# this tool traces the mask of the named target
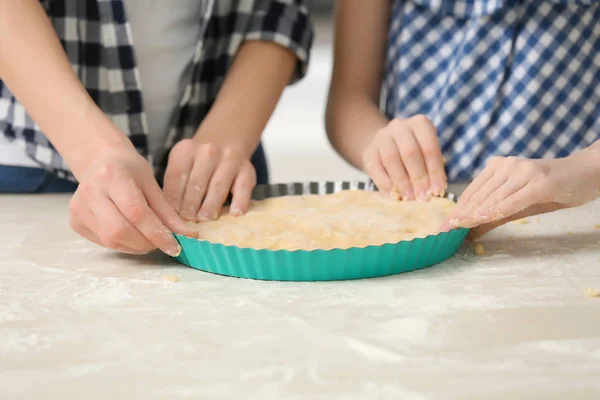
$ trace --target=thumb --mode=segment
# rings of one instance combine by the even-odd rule
[[[197,236],[197,232],[190,228],[182,218],[177,213],[171,205],[167,201],[156,181],[152,178],[152,182],[146,183],[141,188],[145,195],[149,206],[157,215],[161,220],[165,226],[173,232],[184,236],[196,238]]]

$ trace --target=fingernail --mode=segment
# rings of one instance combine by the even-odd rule
[[[234,216],[240,216],[244,213],[237,207],[231,207],[230,210],[230,214]]]
[[[169,250],[165,251],[167,255],[171,256],[172,257],[177,257],[181,254],[182,250],[182,248],[179,243],[178,243],[175,251]]]
[[[397,200],[401,198],[396,188],[392,187],[392,188],[386,191],[386,195],[391,198]]]
[[[403,197],[401,198],[406,201],[411,201],[415,200],[415,196],[413,192],[414,191],[409,190],[405,192]]]
[[[441,196],[441,192],[442,190],[439,184],[435,183],[431,185],[431,194],[434,196]]]
[[[197,218],[198,216],[198,221],[202,222],[206,222],[215,220],[216,219],[216,215],[214,214],[209,214],[205,212],[199,212]]]
[[[418,193],[418,200],[421,201],[426,201],[427,199],[427,195],[425,191],[424,190],[420,190]]]
[[[193,213],[186,212],[182,212],[180,215],[182,219],[186,220],[187,221],[195,222],[196,221],[194,217]]]
[[[448,223],[450,227],[455,228],[457,228],[458,227],[460,222],[459,219],[455,218],[451,219],[450,219]]]

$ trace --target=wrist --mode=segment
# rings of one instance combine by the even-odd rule
[[[592,145],[580,151],[575,153],[569,157],[575,162],[585,165],[586,169],[593,171],[595,175],[600,179],[600,140]]]
[[[128,137],[124,134],[98,109],[85,114],[87,116],[79,121],[70,121],[69,126],[65,127],[58,127],[58,129],[62,129],[59,142],[56,147],[75,176],[79,178],[91,163],[108,152],[121,150],[136,151]]]
[[[232,150],[236,153],[249,160],[254,153],[260,141],[260,135],[244,134],[243,130],[239,128],[211,129],[201,126],[193,137],[193,140],[198,143],[209,143],[217,146],[223,149],[227,148]]]

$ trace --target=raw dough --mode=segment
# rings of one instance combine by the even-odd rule
[[[586,288],[585,291],[586,295],[590,297],[600,297],[600,291],[593,288]]]
[[[179,276],[175,275],[164,275],[163,278],[167,281],[175,283],[175,282],[179,282],[180,278]]]
[[[486,252],[482,244],[480,243],[476,243],[473,248],[474,254],[478,256],[482,256],[485,255]]]
[[[520,219],[513,221],[513,224],[521,225],[528,224],[529,222],[529,220],[525,218],[521,218],[523,219]]]
[[[344,191],[329,195],[314,195],[290,196],[271,198],[261,201],[252,201],[248,212],[245,216],[235,217],[228,214],[229,210],[226,206],[218,220],[200,223],[190,223],[199,233],[199,239],[211,242],[248,248],[278,250],[305,250],[362,247],[403,241],[438,233],[441,225],[448,216],[455,205],[451,200],[443,198],[434,198],[428,202],[404,202],[392,199],[377,192],[353,190]]]

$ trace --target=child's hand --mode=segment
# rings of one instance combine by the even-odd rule
[[[427,200],[431,195],[442,196],[447,188],[447,179],[444,169],[444,162],[435,128],[426,117],[420,115],[405,119],[395,119],[377,133],[363,154],[363,162],[364,168],[374,182],[381,191],[408,200]]]
[[[463,227],[469,228],[478,227],[472,232],[471,237],[477,237],[504,223],[529,216],[584,204],[600,196],[600,159],[589,152],[583,151],[567,158],[534,160],[512,157],[497,157],[492,159],[485,168],[467,188],[459,200],[455,210],[444,228]]]
[[[247,158],[242,153],[231,147],[222,147],[209,143],[202,143],[193,139],[186,139],[176,144],[170,154],[164,181],[164,193],[172,207],[186,220],[195,221],[213,220],[217,218],[230,192],[233,196],[230,210],[231,214],[240,215],[248,211],[252,191],[256,184],[256,176],[255,169]]]
[[[113,148],[100,152],[81,173],[79,186],[70,202],[70,224],[73,230],[92,242],[120,251],[133,254],[142,254],[158,248],[172,256],[177,256],[181,249],[171,232],[175,232],[189,236],[196,235],[168,204],[154,178],[152,169],[146,160],[137,153],[133,147],[125,146],[120,148]]]

